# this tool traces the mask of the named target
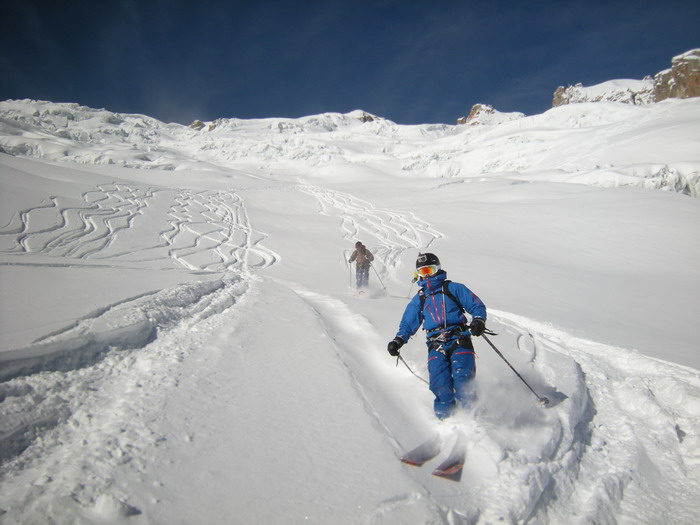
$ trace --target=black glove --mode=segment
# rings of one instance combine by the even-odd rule
[[[477,337],[482,335],[485,330],[485,321],[479,317],[473,319],[469,329],[472,335]]]
[[[395,357],[399,356],[399,349],[406,343],[399,337],[397,337],[388,343],[387,350],[390,355]]]

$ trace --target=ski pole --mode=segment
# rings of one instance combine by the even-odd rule
[[[375,275],[376,273],[378,279],[384,290],[386,290],[386,287],[382,281],[377,271],[371,262],[370,261],[370,265],[375,272]]]
[[[353,279],[352,262],[348,261],[346,252],[344,250],[344,260],[347,262],[349,271],[349,277],[350,282],[349,284],[351,288],[353,284]]]
[[[548,398],[539,396],[534,390],[517,371],[508,361],[505,357],[496,347],[486,336],[485,334],[480,335],[494,350],[506,363],[511,369],[536,397],[541,405],[546,407],[550,402]]]
[[[397,362],[396,366],[398,366],[399,360],[404,363],[404,364],[411,374],[412,374],[419,379],[425,383],[429,385],[429,382],[415,373],[406,362],[400,354],[397,357]]]

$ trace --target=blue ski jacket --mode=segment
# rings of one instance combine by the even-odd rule
[[[447,283],[449,292],[459,301],[460,306],[443,293],[443,285],[447,275],[445,271],[441,270],[437,274],[418,280],[418,284],[421,289],[412,299],[407,306],[400,322],[399,329],[396,335],[406,342],[415,334],[422,324],[428,338],[433,335],[456,326],[468,324],[467,318],[462,312],[460,305],[473,317],[477,317],[487,320],[486,308],[483,302],[470,290],[463,284],[452,282]],[[421,310],[421,292],[425,297]]]

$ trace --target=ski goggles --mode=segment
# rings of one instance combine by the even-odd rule
[[[440,265],[428,265],[426,266],[422,266],[416,269],[416,273],[420,276],[423,277],[435,275],[440,269]]]

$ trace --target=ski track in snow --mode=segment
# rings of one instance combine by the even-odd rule
[[[62,259],[106,261],[115,268],[130,263],[155,263],[166,269],[168,260],[189,270],[211,273],[212,277],[108,305],[67,327],[37,340],[27,348],[1,354],[0,393],[0,459],[6,474],[23,462],[21,453],[34,443],[46,447],[44,440],[68,421],[80,420],[80,404],[91,402],[78,394],[84,390],[99,390],[125,361],[133,361],[133,352],[173,332],[173,327],[192,326],[234,305],[249,271],[266,268],[277,262],[279,256],[260,244],[266,236],[252,229],[242,199],[234,192],[154,188],[131,184],[116,183],[102,185],[82,195],[82,202],[61,197],[50,197],[47,202],[18,212],[0,232],[3,252],[9,255],[40,254]],[[147,247],[135,248],[129,245],[129,234],[140,240],[149,224],[162,225],[151,231],[159,240]],[[55,447],[63,441],[50,441]],[[117,373],[127,375],[128,368]]]
[[[692,523],[700,511],[689,479],[698,478],[700,463],[698,455],[700,381],[694,371],[617,348],[581,340],[546,325],[503,312],[491,312],[492,323],[501,324],[505,335],[498,342],[538,393],[550,397],[553,407],[543,411],[502,362],[479,374],[480,399],[472,413],[458,417],[455,424],[466,432],[467,456],[463,483],[447,484],[430,476],[430,468],[406,469],[417,485],[417,493],[397,495],[377,510],[378,515],[428,499],[440,520],[449,523],[528,522],[606,523],[619,514],[632,522],[653,516],[661,522]],[[189,284],[115,304],[35,343],[37,357],[9,363],[2,371],[10,379],[1,384],[0,479],[37,468],[37,461],[49,461],[40,468],[45,474],[28,489],[17,486],[11,496],[21,502],[43,497],[43,485],[58,480],[73,484],[80,474],[61,471],[61,454],[77,454],[74,442],[91,443],[90,451],[103,451],[84,460],[90,482],[76,487],[71,501],[61,503],[78,515],[82,509],[105,505],[121,516],[139,515],[123,498],[108,495],[110,466],[129,462],[134,470],[142,467],[138,451],[159,441],[145,422],[129,414],[143,409],[139,396],[159,396],[163,386],[177,381],[178,364],[197,339],[187,333],[206,325],[207,319],[235,305],[247,288],[245,272]],[[0,233],[13,241],[9,253],[40,253],[56,257],[120,261],[172,260],[191,270],[245,270],[272,266],[279,257],[259,245],[263,236],[251,229],[241,198],[234,193],[157,189],[113,183],[83,194],[83,207],[59,198],[18,213]],[[397,375],[396,394],[387,396],[386,377],[376,371],[379,361],[361,349],[382,347],[385,342],[369,320],[338,298],[296,289],[322,321],[352,379],[369,416],[384,432],[398,455],[407,448],[406,428],[417,435],[430,428],[428,408],[416,411],[415,397],[403,389],[424,393],[425,386],[405,371]],[[344,238],[370,237],[380,246],[375,250],[387,269],[394,267],[403,251],[427,246],[442,235],[412,215],[381,209],[348,194],[305,185],[299,189],[316,197],[324,214],[339,217]],[[150,210],[167,209],[158,246],[141,250],[137,257],[116,248],[118,236],[126,236]],[[426,378],[425,363],[408,360],[412,367]],[[101,414],[111,413],[122,426],[117,429]],[[675,495],[675,501],[657,501],[656,493]],[[673,508],[682,509],[670,517],[665,509]],[[42,230],[34,224],[54,224]]]
[[[426,498],[433,503],[441,520],[447,523],[505,522],[520,523],[606,523],[623,510],[629,523],[657,516],[659,522],[692,523],[700,508],[693,506],[692,480],[700,468],[697,450],[700,382],[695,371],[575,337],[543,324],[503,312],[492,312],[492,324],[504,329],[495,341],[538,393],[552,399],[552,408],[543,410],[500,360],[480,372],[480,399],[472,414],[456,418],[467,437],[467,462],[462,483],[450,483],[430,477],[430,467],[405,469],[417,484],[417,493],[398,495],[376,511],[383,514]],[[46,485],[56,482],[75,483],[82,475],[61,470],[63,454],[79,454],[80,444],[89,443],[90,456],[85,457],[82,468],[91,481],[75,487],[70,501],[59,502],[74,513],[109,504],[119,516],[137,515],[139,510],[128,505],[127,499],[109,494],[111,466],[129,463],[136,472],[143,466],[138,453],[160,440],[137,415],[145,407],[160,403],[164,386],[177,384],[178,364],[196,345],[198,331],[206,333],[208,320],[239,302],[247,287],[245,278],[188,285],[126,303],[90,323],[91,337],[87,339],[85,326],[75,328],[88,342],[111,347],[102,358],[70,370],[50,369],[4,382],[0,399],[3,412],[0,445],[4,455],[0,478],[40,466],[43,476],[29,488],[18,483],[9,495],[19,503],[41,498]],[[402,424],[427,429],[410,398],[425,386],[403,371],[388,379],[378,367],[382,358],[363,349],[377,347],[382,338],[368,319],[352,310],[342,300],[307,291],[296,290],[321,319],[352,379],[370,417],[385,431],[398,456],[404,449]],[[157,339],[144,341],[143,324],[132,319],[137,310],[162,330]],[[677,501],[661,503],[655,500],[654,484],[671,484],[661,493],[676,495]],[[655,509],[679,509],[674,515],[654,514]],[[425,375],[425,365],[411,361],[411,366]],[[486,358],[484,344],[477,341],[479,356]],[[659,424],[649,432],[649,416]],[[96,320],[110,328],[99,333]],[[386,381],[396,381],[396,389],[387,389]],[[673,472],[658,471],[671,465],[676,466]],[[132,349],[125,342],[131,337],[135,341]],[[19,454],[32,446],[32,454]]]
[[[463,483],[442,486],[429,475],[433,467],[407,467],[407,471],[422,487],[421,496],[433,501],[446,523],[612,523],[616,515],[624,516],[623,522],[642,522],[652,517],[656,523],[693,523],[700,510],[691,480],[700,474],[699,442],[700,380],[692,369],[647,358],[629,351],[576,338],[552,327],[504,312],[493,312],[491,324],[506,337],[493,338],[539,395],[550,397],[551,409],[540,408],[535,398],[500,359],[478,375],[479,401],[471,412],[456,416],[452,425],[465,431],[468,450]],[[307,291],[296,290],[322,320],[353,380],[370,418],[385,431],[399,456],[413,445],[405,442],[407,420],[417,433],[425,432],[425,421],[421,421],[405,387],[377,387],[388,380],[375,370],[378,362],[364,350],[384,344],[368,319],[352,311],[341,300]],[[426,363],[409,361],[412,368],[427,378]],[[391,505],[412,505],[416,496],[391,501]],[[491,350],[477,340],[477,351],[483,359]],[[434,465],[440,462],[453,445],[447,441]],[[413,388],[427,388],[402,370]],[[660,422],[649,432],[649,419]],[[659,501],[658,486],[665,485],[660,492],[667,501]],[[675,495],[670,503],[667,494]]]
[[[531,488],[527,501],[510,503],[507,508],[525,510],[516,520],[530,520],[536,523],[564,522],[599,523],[613,522],[610,516],[624,516],[623,522],[694,523],[700,511],[692,480],[698,477],[700,462],[699,447],[700,379],[694,370],[643,356],[631,351],[577,338],[550,326],[504,312],[492,312],[492,317],[504,324],[508,332],[514,333],[524,362],[525,377],[534,383],[536,391],[549,397],[557,406],[545,411],[547,423],[538,434],[547,436],[533,455],[527,455],[527,448],[509,450],[505,444],[506,460],[514,473]],[[508,494],[509,478],[500,467],[498,494]],[[513,412],[515,422],[522,415]],[[656,422],[650,430],[649,421]],[[529,369],[537,375],[528,375]]]
[[[328,216],[339,216],[343,238],[354,244],[357,240],[362,239],[364,244],[371,247],[376,260],[381,261],[384,267],[381,276],[385,276],[395,269],[402,255],[409,249],[427,249],[437,239],[442,238],[443,234],[434,229],[430,224],[418,218],[414,214],[376,207],[371,203],[347,193],[323,188],[306,183],[299,186],[300,190],[315,197],[320,205],[321,213]]]
[[[129,505],[127,494],[115,494],[110,489],[114,469],[126,465],[138,475],[147,476],[145,449],[158,445],[163,438],[152,431],[149,419],[157,408],[165,404],[168,388],[177,386],[180,363],[199,347],[216,326],[216,316],[238,303],[248,290],[247,279],[239,276],[184,285],[140,300],[125,303],[96,319],[82,321],[76,329],[83,344],[83,349],[70,348],[71,354],[80,353],[82,362],[66,368],[66,360],[43,362],[43,371],[17,377],[0,384],[0,444],[1,456],[0,479],[14,479],[12,484],[4,483],[4,506],[39,509],[39,515],[60,516],[62,523],[82,523],[92,515],[95,520],[117,520],[141,514],[140,510]],[[70,497],[56,499],[52,487],[61,487]],[[66,336],[58,336],[65,342]]]
[[[49,197],[50,202],[18,212],[0,232],[4,253],[32,253],[72,259],[110,260],[128,262],[164,262],[172,259],[178,266],[195,271],[224,271],[234,269],[265,268],[277,262],[278,256],[260,244],[265,236],[252,229],[242,199],[235,192],[158,189],[131,184],[113,183],[82,194],[82,205],[60,197]],[[131,231],[152,222],[165,225],[149,246],[129,244]],[[125,246],[117,243],[123,239]]]

